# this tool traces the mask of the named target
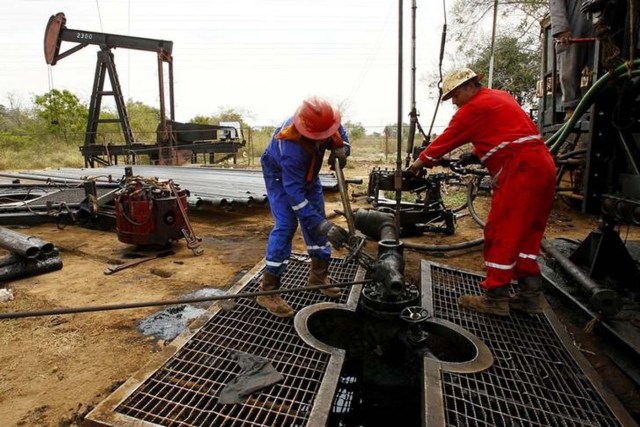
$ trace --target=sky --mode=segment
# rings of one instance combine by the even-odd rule
[[[224,107],[246,112],[246,121],[252,126],[274,126],[292,114],[305,97],[319,95],[340,106],[344,121],[359,122],[370,130],[380,130],[384,125],[398,122],[399,0],[64,0],[1,0],[0,5],[0,46],[3,58],[0,64],[0,104],[30,106],[32,97],[54,89],[71,91],[88,104],[94,79],[98,46],[90,45],[50,66],[45,63],[43,45],[45,28],[50,16],[60,12],[66,14],[66,28],[172,41],[176,120],[186,122],[197,115],[215,115]],[[429,80],[437,75],[442,28],[445,21],[443,1],[416,0],[416,103],[422,127],[428,130],[437,101],[427,89]],[[157,59],[155,53],[115,48],[115,64],[125,98],[159,108]],[[407,123],[411,104],[411,1],[403,0],[403,88],[402,115]],[[434,131],[438,132],[449,120],[454,110],[448,100],[440,106]],[[62,42],[61,53],[75,45]]]

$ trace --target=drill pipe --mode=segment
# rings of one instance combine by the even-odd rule
[[[46,255],[51,254],[54,250],[54,245],[33,236],[28,236],[0,226],[0,247],[1,247],[29,259],[34,259],[41,255]]]
[[[597,312],[607,316],[612,316],[618,313],[622,308],[622,303],[618,295],[614,290],[602,288],[559,251],[554,245],[544,238],[541,243],[543,250],[554,258],[558,263],[590,296],[589,302],[591,307]]]
[[[359,209],[355,213],[355,227],[364,234],[379,241],[378,244],[378,258],[375,264],[372,276],[376,282],[383,284],[383,292],[388,296],[396,296],[402,294],[405,288],[403,275],[404,271],[403,244],[399,240],[399,235],[393,214],[373,210]]]
[[[399,237],[399,234],[395,224],[394,217],[392,214],[368,209],[358,209],[355,213],[355,224],[357,229],[367,236],[379,241],[384,241],[393,240],[398,241]]]
[[[57,255],[43,258],[35,259],[27,259],[23,258],[14,263],[7,264],[0,267],[0,281],[8,281],[20,278],[29,277],[62,269],[62,259]]]

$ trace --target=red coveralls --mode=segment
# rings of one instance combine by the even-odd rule
[[[487,274],[481,285],[485,290],[503,286],[512,280],[541,274],[536,259],[540,251],[540,244],[552,206],[555,189],[555,168],[554,161],[536,126],[512,96],[506,92],[483,88],[456,112],[448,126],[420,155],[420,159],[428,166],[434,166],[441,157],[457,147],[469,142],[473,144],[474,152],[488,170],[493,179],[493,192],[490,210],[484,230],[484,255]]]

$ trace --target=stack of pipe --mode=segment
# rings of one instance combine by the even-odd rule
[[[45,241],[33,236],[28,236],[0,226],[0,247],[10,251],[10,254],[0,258],[0,282],[4,282],[20,278],[32,276],[58,270],[62,268],[62,262],[56,249],[52,243]]]
[[[168,166],[134,165],[132,174],[145,177],[155,177],[161,180],[171,180],[191,193],[188,202],[192,208],[209,205],[219,207],[224,207],[230,205],[259,206],[267,203],[266,189],[261,170],[212,168],[208,167],[184,166]],[[68,185],[73,184],[79,185],[86,179],[95,179],[98,184],[118,182],[125,173],[124,166],[114,165],[103,168],[61,168],[53,170],[14,172],[0,172],[0,176],[15,179],[24,179],[45,181]],[[323,173],[318,176],[324,190],[337,190],[337,181],[334,174]]]

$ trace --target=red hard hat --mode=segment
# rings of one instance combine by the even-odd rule
[[[336,109],[327,101],[320,97],[314,96],[303,101],[302,105],[297,110],[294,117],[294,124],[297,130],[304,136],[313,140],[320,140],[328,138],[336,132],[341,123],[341,113]]]

